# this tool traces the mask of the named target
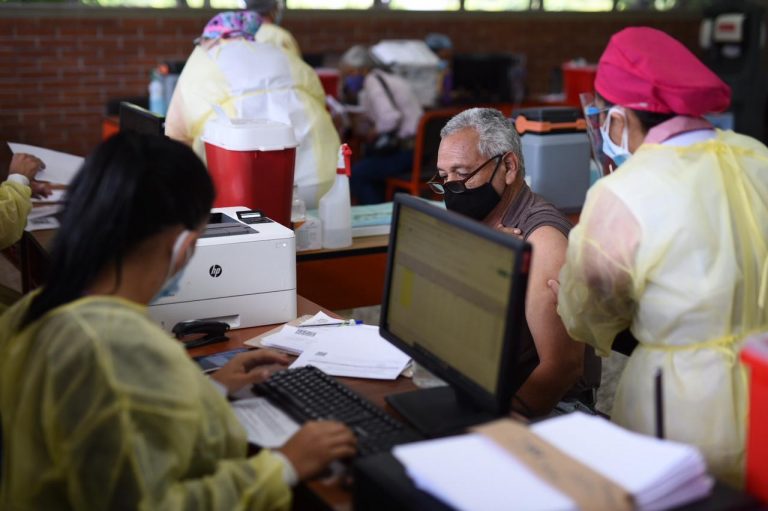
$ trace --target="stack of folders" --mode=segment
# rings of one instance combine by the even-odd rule
[[[572,459],[584,465],[616,487],[630,500],[630,507],[641,510],[665,510],[698,500],[708,495],[715,481],[707,474],[704,458],[695,447],[629,432],[604,419],[576,412],[532,425],[530,431]],[[416,486],[459,510],[490,510],[513,509],[538,510],[568,510],[581,508],[562,490],[570,484],[585,485],[581,478],[554,474],[551,478],[540,477],[520,458],[482,433],[464,435],[398,446],[394,450],[394,455],[403,465]]]

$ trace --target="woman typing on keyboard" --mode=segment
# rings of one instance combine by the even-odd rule
[[[188,147],[165,138],[121,133],[103,143],[89,156],[69,190],[61,227],[53,247],[50,278],[44,288],[25,297],[0,318],[0,509],[288,509],[291,499],[290,484],[321,472],[332,460],[355,454],[355,437],[343,424],[328,421],[307,423],[279,452],[265,451],[247,458],[245,434],[224,397],[189,358],[182,347],[146,317],[146,304],[174,289],[207,221],[214,193],[205,167]],[[281,355],[263,350],[239,354],[217,374],[218,384],[230,392],[267,378],[266,364],[287,363]]]

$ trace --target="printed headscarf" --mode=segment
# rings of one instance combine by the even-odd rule
[[[241,37],[247,40],[253,41],[256,33],[259,29],[262,23],[262,19],[260,15],[253,11],[231,11],[217,14],[206,25],[202,34],[194,43],[198,44],[203,41]]]

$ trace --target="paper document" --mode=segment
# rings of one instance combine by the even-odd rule
[[[294,321],[287,324],[278,331],[269,335],[263,336],[260,340],[260,345],[266,347],[278,349],[292,354],[299,355],[311,344],[313,343],[318,333],[322,334],[323,330],[318,331],[310,328],[306,329],[300,328],[306,326],[330,325],[343,321],[343,320],[329,316],[321,311],[311,317],[305,318],[296,325]]]
[[[65,196],[66,190],[58,189],[54,189],[49,197],[34,198],[34,196],[31,200],[33,204],[46,203],[58,203],[63,201]]]
[[[378,327],[366,325],[331,327],[316,330],[304,329],[315,333],[314,340],[290,367],[302,367],[306,365],[313,365],[329,375],[378,379],[396,379],[409,363],[410,358],[405,354],[379,335]]]
[[[281,447],[301,426],[279,409],[273,405],[265,398],[256,397],[232,402],[233,409],[235,414],[247,433],[248,442],[267,448],[274,448]]]
[[[261,345],[266,347],[275,348],[293,354],[298,355],[302,354],[304,350],[310,347],[319,333],[317,330],[312,330],[290,325],[285,325],[279,332],[262,338]]]
[[[338,323],[344,320],[339,318],[334,318],[328,315],[321,311],[320,311],[310,318],[300,323],[300,326],[312,326],[329,324]]]
[[[478,434],[470,434],[429,441],[413,443],[394,447],[393,454],[403,465],[416,486],[459,510],[480,511],[501,511],[510,509],[563,511],[577,509],[568,497],[530,472],[527,468],[490,439]]]
[[[38,206],[32,208],[28,216],[25,230],[29,232],[38,230],[57,229],[60,225],[58,220],[52,216],[59,212],[62,208],[61,203],[56,205]]]
[[[538,423],[530,427],[534,432],[549,442],[618,484],[634,495],[638,509],[665,509],[678,506],[709,494],[714,482],[706,472],[706,464],[700,452],[693,446],[631,432],[601,418],[580,413],[574,413]],[[596,439],[586,443],[585,438]]]
[[[11,150],[15,153],[24,153],[31,154],[41,159],[45,165],[45,169],[41,171],[36,175],[36,179],[40,181],[48,181],[52,183],[65,184],[69,184],[77,172],[84,161],[83,157],[31,145],[16,143],[9,143]]]
[[[532,431],[574,459],[586,465],[631,493],[639,510],[662,510],[680,506],[704,497],[711,491],[714,481],[707,473],[703,456],[695,447],[630,432],[604,419],[576,412],[531,425]],[[557,488],[535,475],[509,452],[486,437],[474,433],[445,439],[415,443],[396,447],[392,453],[405,465],[408,474],[418,487],[460,510],[482,510],[509,509],[509,502],[515,502],[514,508],[530,510],[575,509],[575,503]]]

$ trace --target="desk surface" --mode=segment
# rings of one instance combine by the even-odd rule
[[[401,377],[394,381],[369,380],[352,378],[337,378],[341,382],[393,415],[397,413],[384,401],[387,395],[409,391],[416,389],[410,379]],[[351,490],[342,486],[339,481],[313,481],[305,485],[326,507],[338,510],[351,510],[352,496]],[[258,327],[228,331],[229,340],[225,343],[219,343],[190,350],[189,354],[194,357],[234,349],[243,346],[243,342],[266,332],[276,327],[277,325]],[[323,311],[328,314],[334,313],[300,296],[297,299],[297,312],[299,316]]]

